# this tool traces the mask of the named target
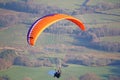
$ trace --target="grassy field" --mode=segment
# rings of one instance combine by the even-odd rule
[[[120,0],[98,0],[100,1],[96,0],[89,0],[91,1],[87,4],[90,5],[95,5],[99,3],[106,3],[104,2],[111,3],[120,3]]]
[[[4,71],[0,71],[0,76],[5,75],[9,75],[7,76],[11,79],[9,80],[21,80],[26,77],[29,77],[33,79],[31,80],[50,80],[54,79],[52,76],[48,75],[48,71],[51,70],[55,69],[52,67],[43,67],[39,68],[41,67],[35,68],[18,66],[14,66],[9,69]],[[118,68],[118,67],[111,66],[97,67],[90,67],[78,65],[71,65],[67,68],[62,68],[62,75],[61,80],[64,80],[71,76],[73,76],[77,78],[78,78],[86,73],[95,73],[99,76],[104,80],[107,80],[107,76],[110,75],[115,75],[118,73],[111,71],[114,70],[118,70],[117,72],[120,72],[120,70]],[[16,74],[17,73],[19,74]]]
[[[63,1],[57,0],[53,1],[51,0],[47,1],[49,0],[35,0],[34,2],[38,4],[46,4],[52,6],[56,6],[61,8],[73,10],[80,7],[78,6],[83,4],[85,0],[67,0]],[[118,0],[98,0],[100,1],[96,0],[90,0],[87,5],[95,5],[99,3],[103,3],[106,2],[109,3],[107,2],[112,3],[120,3],[120,1]]]
[[[105,11],[101,11],[109,14],[118,14],[119,16],[120,11],[119,7],[118,9],[113,9]]]
[[[27,30],[25,26],[26,25],[17,24],[16,25],[8,27],[7,29],[0,31],[0,37],[3,37],[1,38],[0,39],[0,44],[3,45],[14,46],[17,45],[15,46],[21,45],[25,45],[26,41],[26,38]]]
[[[95,23],[98,24],[96,23],[101,24],[105,24],[106,22],[106,24],[114,22],[119,22],[120,21],[120,17],[118,16],[111,15],[107,14],[102,14],[92,13],[94,14],[89,14],[79,15],[75,16],[84,22],[86,24],[93,23],[91,24]],[[115,13],[114,11],[114,14],[118,14],[117,10]]]
[[[41,4],[46,4],[51,6],[55,6],[60,8],[74,10],[76,8],[77,8],[79,7],[75,5],[79,3],[79,5],[83,3],[84,0],[66,0],[62,1],[58,0],[53,1],[51,0],[47,1],[49,0],[36,0],[33,2]]]

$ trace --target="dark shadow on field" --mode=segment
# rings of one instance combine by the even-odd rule
[[[73,42],[67,42],[70,44],[76,46],[80,46],[85,47],[91,49],[97,50],[101,51],[102,50],[98,48],[100,47],[95,46],[97,47],[92,47],[94,46],[89,40],[76,37],[77,36],[71,36],[73,37],[75,41]]]
[[[118,66],[110,66],[115,68],[110,69],[110,73],[109,74],[101,75],[103,77],[107,79],[108,80],[109,80],[111,76],[112,79],[110,80],[114,80],[113,78],[117,78],[120,77],[120,68],[119,70],[120,66],[120,65]],[[119,79],[114,79],[117,80]]]
[[[116,67],[110,70],[113,74],[113,75],[120,76],[120,65],[118,66],[114,66]]]

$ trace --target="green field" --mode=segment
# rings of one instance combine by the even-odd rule
[[[67,9],[74,10],[76,8],[77,8],[79,7],[74,4],[77,4],[79,3],[79,5],[83,3],[84,0],[66,0],[62,1],[58,0],[53,1],[51,0],[47,1],[49,0],[36,0],[33,2],[41,4],[46,4],[51,6],[55,6],[59,8]]]
[[[95,24],[105,24],[108,25],[112,23],[118,22],[118,24],[120,25],[119,21],[120,21],[120,17],[119,16],[109,15],[109,14],[97,14],[97,13],[93,13],[93,14],[84,14],[84,15],[78,15],[76,17],[83,21],[84,23],[89,25],[89,24],[94,24],[93,27]],[[114,12],[114,14],[118,14],[117,10],[116,12]],[[109,13],[113,11],[110,11]],[[116,24],[115,26],[118,25]],[[110,23],[108,24],[108,23]],[[112,26],[112,25],[111,26]],[[96,27],[97,27],[97,26]],[[91,27],[90,28],[91,28]]]
[[[95,5],[99,3],[106,3],[104,2],[111,3],[120,3],[120,0],[98,0],[100,1],[96,0],[92,0],[87,4],[90,5]]]
[[[48,71],[51,70],[56,69],[53,67],[41,67],[35,68],[18,66],[14,66],[10,68],[10,69],[2,71],[0,71],[0,76],[5,75],[9,75],[7,76],[11,79],[9,80],[21,80],[26,77],[29,77],[33,79],[31,80],[50,80],[54,79],[52,76],[48,75]],[[112,66],[114,67],[110,66],[98,67],[90,67],[78,65],[70,65],[70,66],[66,68],[62,68],[62,75],[61,80],[65,80],[71,76],[73,76],[77,78],[78,78],[86,73],[95,73],[99,76],[104,80],[107,80],[107,76],[110,75],[115,75],[119,74],[117,73],[118,72],[119,72],[120,72],[119,68],[116,66],[117,67]],[[118,71],[117,72],[115,72],[111,71],[113,70],[117,70]]]
[[[34,2],[38,4],[46,4],[52,6],[56,6],[60,8],[68,9],[73,10],[80,7],[78,6],[83,4],[82,3],[86,0],[67,0],[63,1],[57,0],[53,1],[51,0],[47,1],[49,0],[35,0]],[[96,0],[93,0],[89,1],[87,5],[95,5],[99,3],[109,2],[110,3],[120,3],[120,0],[98,0],[100,1]]]
[[[0,39],[0,43],[1,47],[6,45],[9,46],[13,47],[22,46],[26,46],[28,45],[27,40],[27,35],[28,27],[27,29],[26,25],[20,24],[16,24],[16,25],[8,27],[7,29],[3,30],[0,31],[0,37],[3,37],[1,38]],[[65,42],[73,42],[74,40],[75,39],[67,34],[66,35],[62,34],[58,34],[44,33],[44,31],[38,39],[36,43],[36,47],[44,47],[48,45],[63,44],[69,45],[69,44]]]
[[[24,45],[26,42],[26,37],[25,37],[27,33],[27,27],[26,29],[25,25],[17,24],[16,25],[8,27],[7,29],[0,31],[0,37],[3,37],[1,38],[0,39],[0,44],[3,45],[13,46],[18,45]]]

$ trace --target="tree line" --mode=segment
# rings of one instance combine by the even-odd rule
[[[25,0],[17,1],[12,0],[14,1],[10,1],[3,3],[5,2],[0,2],[0,8],[2,8],[16,11],[21,12],[25,12],[35,14],[35,13],[41,15],[49,14],[54,13],[60,13],[65,11],[57,7],[52,7],[47,5],[39,4],[35,4],[33,0],[29,0],[23,1]]]
[[[112,36],[110,37],[115,36],[119,36],[120,34],[120,29],[118,28],[116,28],[112,27],[114,28],[104,27],[105,26],[98,28],[91,28],[84,32],[80,32],[78,31],[76,35],[78,35],[74,38],[78,40],[78,42],[82,40],[83,40],[88,44],[86,45],[87,44],[82,44],[82,46],[86,46],[86,47],[95,49],[109,52],[120,52],[120,43],[119,42],[115,42],[109,41],[111,42],[107,41],[106,42],[104,41],[100,41],[100,37],[105,37],[110,36],[108,37]]]
[[[56,63],[52,61],[57,61],[52,58],[48,57],[46,57],[31,59],[29,56],[25,55],[15,55],[18,53],[14,50],[8,49],[5,50],[3,50],[0,54],[0,70],[8,69],[9,68],[13,65],[25,66],[34,67],[40,67],[44,66],[51,67]],[[77,55],[77,56],[73,54],[67,54],[64,59],[61,60],[62,65],[63,67],[67,67],[68,65],[65,63],[80,64],[78,65],[93,66],[99,66],[114,65],[118,65],[120,64],[120,60],[116,59],[108,58],[101,58],[97,57],[97,58],[92,56],[82,55]]]
[[[120,60],[119,59],[115,59],[109,58],[99,57],[99,54],[98,57],[96,57],[88,55],[83,54],[77,55],[71,54],[67,54],[65,57],[64,62],[66,63],[75,64],[89,66],[101,66],[114,65],[119,65],[120,64]],[[96,53],[96,55],[97,55],[97,54]]]
[[[27,55],[17,55],[17,51],[13,49],[5,49],[1,51],[0,54],[0,70],[4,70],[9,68],[13,65],[25,66],[34,67],[38,67],[45,66],[49,67],[52,66],[52,62],[47,58],[40,59],[38,58],[39,59],[34,59],[34,60],[29,58]]]

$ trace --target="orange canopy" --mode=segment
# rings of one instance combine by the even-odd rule
[[[53,15],[48,15],[41,18],[35,21],[34,23],[29,30],[27,36],[27,40],[29,44],[33,46],[35,43],[39,35],[48,27],[52,24],[58,21],[65,19],[71,21],[77,25],[78,25],[79,28],[84,31],[85,29],[85,27],[83,23],[78,19],[69,15],[63,14],[51,14]]]

